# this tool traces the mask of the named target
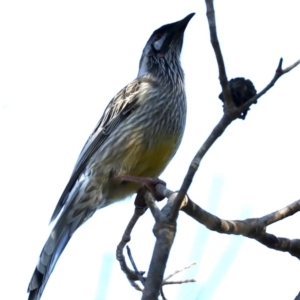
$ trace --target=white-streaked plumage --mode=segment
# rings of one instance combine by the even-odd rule
[[[178,22],[162,26],[153,33],[145,46],[140,63],[138,77],[124,88],[111,100],[96,127],[87,141],[80,154],[70,179],[54,211],[51,221],[58,219],[41,253],[40,258],[28,287],[29,300],[36,300],[40,298],[51,273],[59,257],[75,230],[94,214],[96,210],[138,192],[141,188],[141,184],[121,181],[120,176],[125,175],[130,175],[142,177],[155,177],[159,176],[177,151],[184,132],[186,117],[186,100],[184,86],[184,76],[180,61],[180,55],[184,31],[193,14]]]

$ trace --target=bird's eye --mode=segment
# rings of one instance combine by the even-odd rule
[[[154,41],[157,41],[161,39],[163,35],[161,33],[157,33],[155,36]]]

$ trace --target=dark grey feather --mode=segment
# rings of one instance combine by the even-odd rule
[[[137,97],[141,82],[141,80],[135,80],[124,88],[110,101],[101,118],[87,141],[80,154],[70,179],[63,192],[54,211],[50,221],[51,222],[56,218],[65,204],[71,190],[80,176],[84,171],[89,160],[113,131],[118,127],[120,123],[126,119],[137,107],[138,98]]]

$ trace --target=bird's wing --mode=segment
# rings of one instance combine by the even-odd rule
[[[87,141],[80,154],[70,179],[63,192],[60,198],[51,218],[51,223],[56,218],[65,204],[69,194],[76,182],[84,171],[89,160],[113,131],[116,130],[120,123],[126,119],[137,107],[139,89],[141,84],[141,80],[135,80],[129,84],[124,88],[110,101],[97,125]]]

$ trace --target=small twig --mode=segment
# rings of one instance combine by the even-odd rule
[[[159,210],[151,194],[147,191],[143,190],[137,195],[135,203],[136,205],[135,211],[123,235],[122,239],[117,248],[117,259],[119,260],[121,268],[128,278],[131,285],[136,289],[143,292],[143,299],[153,299],[153,294],[157,294],[155,300],[158,296],[158,292],[161,288],[163,284],[163,276],[169,252],[172,245],[176,229],[176,223],[169,222],[168,215],[176,194],[164,188],[164,184],[157,184],[155,189],[161,190],[163,195],[169,195],[169,201],[162,210]],[[143,277],[144,273],[139,271],[136,266],[129,247],[127,245],[127,253],[133,267],[134,271],[127,266],[123,253],[123,249],[130,240],[130,235],[132,230],[140,216],[144,214],[146,208],[143,204],[143,202],[147,203],[156,221],[154,229],[154,233],[157,239],[153,253],[147,280]],[[145,289],[136,283],[138,279],[143,285],[145,282]],[[180,270],[167,278],[169,278],[181,271]],[[182,203],[185,205],[188,201],[186,196],[186,201]],[[184,268],[183,270],[194,264],[191,265]],[[161,290],[162,296],[164,292]]]
[[[224,98],[224,106],[226,107],[230,106],[234,106],[232,99],[230,90],[227,78],[225,65],[221,49],[217,35],[216,22],[213,1],[209,0],[206,0],[207,14],[206,12],[209,26],[210,35],[212,47],[213,47],[217,62],[219,71],[219,78],[222,89],[222,91]]]
[[[143,276],[143,274],[146,272],[140,271],[138,270],[135,263],[131,253],[131,251],[128,245],[126,247],[128,256],[130,260],[134,270],[137,275],[140,282],[144,285],[145,279]]]
[[[249,107],[254,103],[271,88],[272,88],[278,79],[283,75],[287,73],[293,69],[300,64],[300,60],[296,61],[296,62],[285,69],[282,69],[283,58],[280,58],[280,60],[277,68],[275,72],[275,74],[273,78],[270,82],[264,89],[249,100],[237,109],[237,110],[240,114],[242,112]]]
[[[289,72],[290,71],[300,64],[300,59],[293,64],[285,69],[281,70],[282,72],[282,74],[280,75],[282,75]]]
[[[163,300],[167,300],[167,299],[164,294],[163,289],[163,287],[161,287],[160,292],[162,299]]]
[[[192,266],[196,265],[196,262],[193,262],[191,263],[185,267],[181,269],[175,271],[164,279],[164,283],[165,282],[172,277],[181,272],[182,272],[187,269],[192,267]]]
[[[133,258],[131,254],[131,250],[130,250],[129,246],[126,246],[128,256],[134,270],[138,277],[140,282],[144,285],[145,283],[145,278],[142,276],[146,273],[145,272],[137,270],[139,269],[137,268]]]
[[[188,280],[174,281],[167,281],[162,284],[164,285],[179,284],[189,283],[193,283],[197,281],[194,279],[186,279]]]
[[[128,267],[126,262],[125,257],[123,254],[123,250],[126,245],[130,240],[130,236],[133,228],[140,217],[144,214],[145,210],[144,208],[140,208],[136,207],[133,215],[129,223],[126,228],[121,240],[117,247],[116,256],[116,257],[120,264],[120,266],[122,270],[126,275],[132,286],[133,286],[137,289],[140,290],[139,286],[134,283],[134,281],[139,280],[139,272],[137,273],[133,271]],[[138,193],[137,198],[140,196]]]
[[[130,260],[132,265],[135,272],[139,273],[139,272],[133,259],[130,248],[128,245],[126,247],[128,256]]]
[[[160,290],[160,294],[161,294],[163,300],[167,300],[167,299],[163,291],[163,286],[167,285],[178,284],[193,283],[197,281],[194,279],[186,279],[186,280],[170,281],[164,281]]]

